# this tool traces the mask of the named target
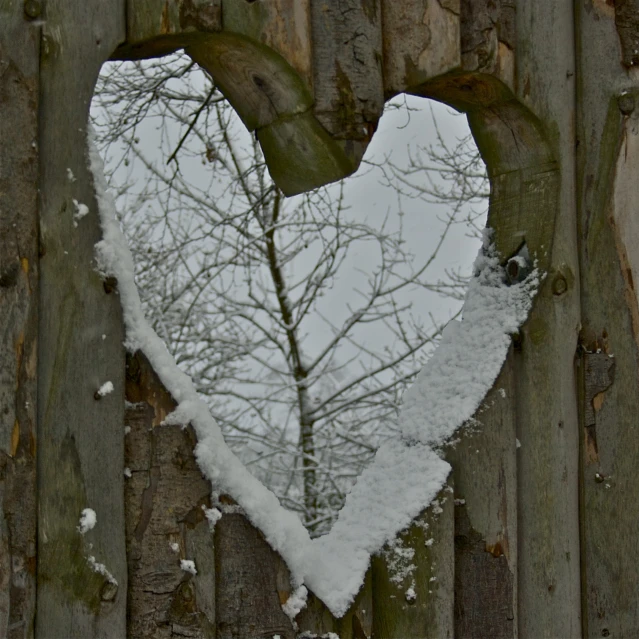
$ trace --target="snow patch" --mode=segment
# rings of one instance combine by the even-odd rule
[[[192,560],[181,559],[180,562],[180,568],[184,571],[192,574],[193,575],[197,575],[197,570],[195,566],[195,562]]]
[[[290,595],[285,604],[282,605],[282,609],[287,616],[294,622],[297,615],[307,606],[308,589],[303,585],[299,587]]]
[[[221,519],[222,515],[221,511],[217,508],[212,508],[208,509],[203,504],[202,509],[206,517],[209,522],[209,527],[212,533],[214,529],[217,522]]]
[[[100,397],[103,397],[113,392],[114,390],[114,386],[112,382],[111,381],[107,381],[96,391],[96,395]]]
[[[96,526],[97,522],[97,517],[96,513],[93,509],[89,508],[85,508],[82,512],[80,517],[79,524],[76,529],[83,535]]]
[[[78,227],[78,222],[83,218],[89,213],[89,209],[87,205],[82,203],[75,199],[73,199],[73,203],[75,208],[75,212],[73,217],[73,221],[74,227]]]
[[[106,578],[108,582],[116,586],[119,585],[117,581],[103,563],[97,562],[94,556],[88,556],[87,560],[93,571],[102,575]]]

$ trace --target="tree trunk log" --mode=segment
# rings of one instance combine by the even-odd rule
[[[87,122],[94,85],[102,63],[125,37],[125,2],[88,0],[84,2],[48,2],[40,62],[40,223],[41,237],[38,372],[38,577],[36,633],[38,637],[118,638],[126,636],[126,606],[127,574],[124,531],[123,482],[124,361],[122,316],[116,291],[108,294],[95,268],[94,245],[101,237],[97,204],[87,160]],[[77,528],[83,509],[90,508],[97,514],[97,526],[83,535]],[[112,382],[113,392],[102,397],[95,393],[105,382]],[[88,207],[88,214],[81,217],[80,204]]]
[[[0,361],[0,637],[15,639],[33,637],[36,583],[36,450],[38,307],[38,136],[39,30],[24,19],[22,6],[0,3],[0,183]]]

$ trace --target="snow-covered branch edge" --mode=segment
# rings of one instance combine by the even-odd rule
[[[117,278],[126,331],[126,349],[142,351],[179,406],[165,422],[180,425],[191,423],[199,440],[194,453],[204,475],[212,482],[215,490],[227,493],[243,508],[250,521],[261,530],[269,544],[287,562],[295,588],[306,583],[337,617],[344,615],[361,586],[372,555],[408,525],[431,502],[444,485],[451,467],[436,451],[450,439],[458,428],[471,419],[496,379],[506,358],[511,336],[526,319],[540,279],[536,271],[522,282],[509,285],[487,233],[463,307],[463,322],[450,322],[439,346],[410,389],[406,392],[400,419],[402,437],[382,446],[347,498],[338,519],[330,533],[313,541],[297,516],[283,508],[276,496],[254,477],[228,447],[219,428],[189,376],[181,371],[163,342],[145,318],[134,277],[133,258],[119,224],[114,201],[104,177],[104,167],[91,130],[88,142],[89,167],[93,175],[103,239],[95,247],[98,268],[102,274]]]

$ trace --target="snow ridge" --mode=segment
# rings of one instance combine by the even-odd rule
[[[262,531],[271,547],[282,555],[290,570],[294,588],[307,584],[337,617],[344,615],[360,588],[372,555],[408,525],[435,498],[447,479],[451,467],[436,451],[473,417],[498,375],[509,349],[510,337],[526,319],[540,278],[535,270],[523,282],[510,285],[491,242],[490,232],[484,232],[484,244],[475,263],[475,273],[466,295],[461,322],[452,322],[446,327],[440,345],[405,395],[400,417],[401,437],[382,446],[351,492],[330,534],[313,541],[297,516],[283,508],[274,494],[252,475],[226,445],[221,432],[190,379],[177,366],[167,348],[145,319],[135,282],[133,259],[119,225],[113,198],[108,191],[92,130],[89,135],[89,162],[94,181],[104,239],[96,244],[96,259],[101,274],[117,277],[126,328],[126,348],[143,352],[179,406],[165,422],[192,425],[199,440],[194,453],[203,473],[215,485],[215,490],[228,493],[241,506],[252,523]]]

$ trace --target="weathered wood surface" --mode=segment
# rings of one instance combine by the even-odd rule
[[[499,376],[476,416],[476,423],[468,426],[448,453],[447,458],[453,468],[455,506],[454,601],[455,622],[454,639],[469,639],[473,637],[489,637],[493,639],[511,639],[517,636],[517,456],[515,376],[515,353],[511,350]]]
[[[381,555],[372,558],[373,620],[373,637],[392,639],[452,639],[454,635],[454,545],[453,541],[454,513],[453,488],[443,488],[433,503],[415,522],[408,530],[400,534],[395,542],[386,546]],[[404,567],[412,565],[416,568],[412,571],[404,572]],[[405,555],[407,549],[413,553]]]
[[[383,109],[384,101],[381,58],[382,50],[381,5],[375,0],[343,0],[339,3],[321,2],[311,2],[314,83],[315,101],[314,112],[325,128],[338,139],[369,140]]]
[[[516,40],[516,0],[461,0],[461,50],[463,70],[494,74],[514,90],[514,52]]]
[[[145,389],[144,404],[129,408],[128,460],[133,474],[127,484],[131,623],[126,630],[127,577],[123,496],[123,361],[121,321],[117,295],[108,295],[92,265],[94,243],[100,238],[96,204],[85,158],[86,119],[95,77],[104,58],[159,55],[183,46],[208,69],[261,142],[272,174],[288,194],[341,178],[356,169],[387,97],[406,89],[467,111],[492,180],[490,222],[505,260],[525,245],[547,275],[530,317],[479,415],[483,430],[461,436],[451,458],[457,501],[454,523],[451,499],[427,530],[417,523],[401,538],[416,550],[415,600],[407,583],[393,583],[387,558],[377,557],[353,609],[336,621],[314,597],[299,618],[300,630],[350,639],[420,636],[565,637],[639,635],[638,570],[628,558],[638,555],[639,484],[634,467],[639,448],[634,426],[639,409],[639,310],[634,280],[639,266],[636,177],[639,160],[639,79],[637,71],[638,1],[569,3],[453,0],[329,4],[283,0],[142,0],[76,3],[50,0],[43,29],[40,79],[37,66],[40,2],[0,1],[0,139],[0,310],[0,333],[11,347],[0,353],[0,434],[4,453],[0,470],[0,636],[30,637],[34,612],[34,498],[17,503],[22,491],[33,497],[35,445],[39,441],[38,637],[90,637],[153,636],[294,637],[295,630],[280,608],[289,593],[288,571],[255,529],[229,503],[212,539],[201,506],[212,505],[208,489],[192,462],[190,432],[158,425],[173,404],[164,391]],[[98,526],[82,537],[75,527],[85,506],[97,510]],[[41,257],[38,283],[36,172],[40,150]],[[196,578],[181,570],[170,544],[177,544],[180,558],[195,558]],[[116,577],[118,586],[90,566],[90,555]],[[96,401],[94,393],[107,380],[116,392]],[[75,201],[88,204],[90,215],[75,220]],[[582,327],[576,380],[574,362],[580,319]],[[427,531],[433,532],[439,546],[424,546]],[[38,438],[32,437],[37,406]],[[153,616],[134,612],[153,606]]]
[[[32,637],[35,616],[36,514],[36,460],[38,257],[38,206],[37,202],[38,138],[39,29],[29,21],[21,4],[4,0],[0,4],[0,176],[0,498],[0,637],[14,639]]]
[[[96,200],[87,162],[87,119],[95,81],[103,62],[125,37],[125,2],[90,0],[83,2],[47,2],[40,61],[40,301],[38,363],[38,578],[36,634],[39,638],[103,637],[118,638],[126,636],[126,605],[127,575],[124,532],[123,477],[124,360],[122,319],[117,293],[108,294],[95,268],[94,245],[101,237]],[[87,507],[97,512],[97,526],[82,536],[77,528],[80,514]],[[96,401],[95,392],[108,380],[114,385],[114,392]],[[87,205],[90,213],[80,219],[74,218],[80,203]],[[95,568],[102,563],[112,578]]]
[[[334,618],[328,609],[313,593],[309,591],[306,608],[296,617],[299,633],[303,637],[326,637],[331,632],[343,639],[368,639],[372,638],[373,610],[373,595],[372,572],[369,568],[360,591],[350,608],[344,616],[338,619]]]
[[[308,89],[312,91],[313,81],[313,71],[311,25],[311,0],[259,0],[251,2],[244,0],[222,0],[223,26],[225,32],[241,34],[268,47],[283,57],[298,74]]]
[[[127,0],[126,5],[126,41],[113,53],[114,57],[121,59],[135,59],[161,56],[175,51],[187,45],[195,39],[199,39],[203,34],[221,31],[221,16],[222,0]]]
[[[522,330],[522,350],[517,372],[517,435],[522,445],[518,461],[518,508],[519,632],[521,637],[575,637],[581,634],[578,493],[578,419],[574,362],[580,319],[576,225],[574,100],[575,96],[573,4],[543,0],[538,2],[517,2],[516,23],[516,58],[517,96],[540,120],[559,169],[558,198],[549,200],[546,195],[530,203],[530,215],[551,205],[557,213],[548,275],[538,293],[534,309]]]
[[[461,66],[460,43],[460,0],[413,0],[401,2],[394,0],[382,0],[383,50],[383,77],[385,94],[387,98],[420,85],[443,73],[457,69]]]
[[[637,597],[639,538],[636,532],[639,519],[639,477],[635,469],[639,453],[636,418],[639,413],[639,307],[637,299],[637,278],[639,274],[639,225],[637,183],[639,172],[639,77],[637,69],[626,68],[638,63],[639,7],[636,2],[597,3],[577,4],[579,78],[577,106],[579,226],[582,302],[582,327],[579,361],[581,400],[581,501],[583,637],[631,637],[639,635],[639,601]]]
[[[281,608],[291,592],[288,569],[282,559],[270,548],[260,532],[253,527],[240,512],[234,512],[231,506],[218,522],[215,528],[216,621],[218,639],[271,639],[275,634],[284,639],[294,639],[296,634],[291,622]]]
[[[127,637],[133,639],[152,637],[159,639],[176,637],[215,638],[215,563],[212,531],[204,509],[211,509],[211,484],[203,478],[194,456],[196,440],[192,429],[162,424],[163,420],[176,404],[159,382],[146,359],[140,353],[127,358],[126,396],[128,401],[125,417],[125,501],[128,574]],[[193,561],[197,574],[183,570],[181,560]]]

